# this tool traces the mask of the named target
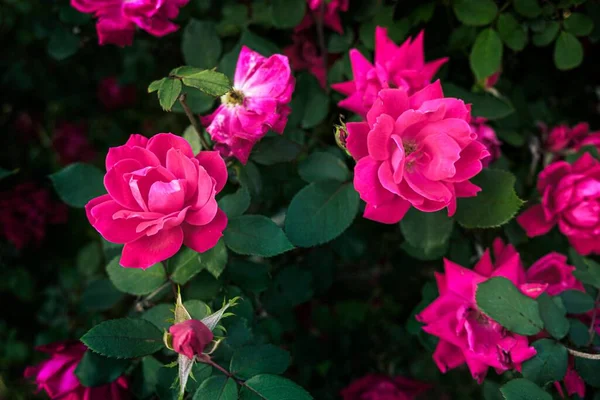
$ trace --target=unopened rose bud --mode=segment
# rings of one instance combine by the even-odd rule
[[[213,334],[209,328],[202,322],[198,320],[191,319],[174,325],[169,328],[169,333],[172,335],[169,341],[174,351],[184,355],[190,359],[193,359],[195,355],[201,355],[207,345],[213,341]]]
[[[344,122],[340,120],[340,125],[335,125],[335,134],[334,132],[336,142],[338,146],[342,149],[350,156],[350,154],[347,149],[347,142],[348,132],[346,126]]]

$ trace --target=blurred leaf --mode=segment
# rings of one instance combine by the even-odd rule
[[[47,48],[48,54],[54,59],[58,61],[64,60],[75,54],[79,48],[79,38],[71,32],[61,26],[57,26],[54,30],[50,38]]]
[[[300,24],[300,23],[304,17],[306,8],[306,0],[272,0],[272,9],[271,13],[274,26],[280,28],[292,28]]]
[[[560,340],[568,334],[570,325],[565,315],[565,311],[558,307],[553,299],[548,294],[544,293],[537,298],[540,314],[543,321],[546,331],[555,338]]]
[[[259,215],[245,215],[229,219],[228,225],[224,233],[225,244],[233,251],[239,254],[248,255],[255,255],[265,257],[271,257],[285,252],[294,248],[282,230],[273,221],[266,217]]]
[[[249,208],[251,199],[248,190],[242,186],[235,193],[223,196],[218,202],[218,206],[227,214],[228,218],[232,218],[240,216],[244,214],[247,210]]]
[[[534,382],[542,387],[553,382],[562,380],[565,376],[567,370],[568,360],[568,353],[566,348],[561,344],[551,339],[540,339],[533,343],[533,347],[536,349],[536,355],[532,358],[524,362],[522,368],[522,372],[524,377]]]
[[[232,282],[246,291],[249,291],[255,293],[260,293],[266,290],[270,282],[268,266],[264,264],[253,263],[246,261],[236,260],[229,265],[226,272],[227,278],[231,280]]]
[[[563,31],[560,34],[556,42],[554,50],[554,63],[559,70],[569,70],[577,67],[583,62],[583,48],[580,42],[573,34]]]
[[[453,97],[458,98],[472,105],[472,115],[492,120],[501,119],[515,112],[513,106],[507,98],[500,98],[488,93],[483,94],[470,92],[451,83],[443,83],[444,94],[448,97]]]
[[[293,382],[285,378],[274,375],[266,375],[257,375],[245,382],[245,386],[249,387],[253,391],[261,397],[258,398],[265,400],[281,400],[285,399],[296,400],[313,400],[312,396],[302,388]]]
[[[298,170],[300,176],[308,183],[329,180],[344,182],[350,180],[350,173],[345,163],[340,159],[330,153],[319,151],[309,154],[307,159],[303,160],[300,164]]]
[[[142,358],[141,362],[139,365],[139,375],[133,375],[138,379],[133,379],[132,386],[132,391],[140,398],[146,398],[155,394],[159,371],[163,368],[163,364],[158,361],[152,356],[147,356]]]
[[[279,136],[274,137],[268,137],[263,139],[253,148],[251,157],[256,163],[264,165],[271,165],[279,163],[288,162],[295,160],[301,150],[301,146],[285,137]]]
[[[517,12],[522,15],[529,18],[534,18],[538,16],[542,13],[542,9],[539,5],[538,0],[514,0],[514,7]]]
[[[114,381],[122,375],[130,364],[129,360],[124,360],[105,357],[90,350],[87,350],[78,364],[75,370],[75,374],[82,385],[88,387],[100,386]]]
[[[574,319],[569,319],[570,324],[569,335],[569,339],[575,346],[580,347],[586,347],[588,344],[590,336],[589,331],[589,327],[581,321],[573,318]]]
[[[106,193],[103,182],[104,176],[103,172],[91,165],[80,163],[73,163],[49,176],[59,197],[67,204],[73,207],[82,208],[92,199]]]
[[[449,239],[453,229],[453,219],[449,218],[446,210],[428,213],[419,211],[411,207],[400,222],[400,226],[402,233],[406,240],[411,246],[422,250],[427,255],[432,252],[441,247],[447,248]]]
[[[577,36],[587,36],[593,31],[594,27],[594,23],[592,19],[586,15],[578,12],[573,12],[569,17],[564,20],[563,25],[565,30]]]
[[[481,31],[478,35],[471,51],[469,59],[471,68],[477,80],[480,81],[495,73],[500,69],[502,60],[503,48],[502,42],[496,31],[490,27]]]
[[[132,268],[127,268],[123,267],[119,264],[120,258],[116,257],[107,265],[106,270],[109,277],[116,288],[123,292],[135,295],[144,295],[152,292],[160,287],[167,279],[164,267],[162,263],[158,263],[146,269]]]
[[[559,295],[563,302],[568,314],[582,314],[587,312],[593,309],[594,305],[594,300],[591,296],[584,292],[577,290],[566,290]]]
[[[586,383],[595,388],[600,388],[600,374],[598,374],[598,370],[600,366],[600,360],[593,360],[575,357],[575,369],[583,379]]]
[[[547,21],[543,30],[537,33],[533,34],[532,39],[533,44],[539,47],[547,46],[555,39],[560,29],[560,23],[553,21]]]
[[[200,386],[194,395],[193,400],[203,400],[207,399],[214,400],[238,400],[238,391],[236,382],[232,379],[225,376],[213,376],[204,381]]]
[[[546,392],[534,383],[526,379],[518,378],[520,379],[514,379],[503,385],[500,390],[505,400],[552,400],[552,396]]]
[[[159,102],[163,110],[170,111],[177,100],[181,92],[182,88],[182,82],[178,79],[170,78],[163,80],[158,91],[158,96]]]
[[[250,346],[243,347],[235,351],[231,360],[229,371],[237,377],[244,380],[249,379],[258,374],[281,374],[286,371],[290,363],[290,354],[286,351],[269,343],[264,345]]]
[[[297,266],[291,266],[283,269],[276,276],[268,290],[265,294],[264,305],[267,310],[278,315],[284,315],[290,312],[292,308],[309,300],[314,292],[312,286],[312,277],[309,271],[304,270]]]
[[[477,26],[481,26],[489,24],[494,20],[498,12],[498,8],[493,0],[454,0],[452,4],[454,12],[459,20],[466,25]]]
[[[510,48],[515,51],[519,51],[523,50],[527,43],[528,38],[526,29],[516,20],[512,14],[508,13],[504,13],[499,16],[497,23],[498,34],[504,43]]]
[[[104,311],[112,308],[123,298],[123,294],[116,289],[109,279],[99,279],[90,283],[83,292],[81,300],[81,304],[84,309],[90,311]]]
[[[12,175],[18,172],[18,170],[9,170],[2,168],[0,168],[0,180]]]
[[[327,47],[328,52],[333,53],[343,53],[348,52],[354,41],[354,32],[350,29],[346,29],[343,34],[339,34],[334,32],[329,36]]]
[[[85,276],[92,276],[99,271],[101,265],[102,257],[102,252],[100,246],[98,242],[94,241],[95,242],[90,242],[81,248],[79,250],[77,254],[77,261],[76,263],[78,272]]]
[[[201,21],[191,18],[185,27],[181,44],[182,53],[186,64],[196,67],[208,69],[216,66],[220,58],[222,50],[222,46],[221,41],[216,31],[215,23],[211,21]]]

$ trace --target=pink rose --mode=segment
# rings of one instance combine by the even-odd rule
[[[494,247],[501,250],[501,254],[496,254],[496,261],[494,265],[487,249],[472,271],[448,260],[444,260],[445,274],[436,273],[439,296],[415,318],[425,324],[424,331],[441,339],[433,355],[435,362],[443,373],[459,366],[466,362],[474,379],[482,383],[490,366],[495,368],[498,373],[513,369],[520,370],[521,363],[534,356],[537,352],[529,345],[527,337],[510,332],[479,310],[476,303],[475,296],[478,285],[492,277],[506,277],[525,294],[533,298],[539,296],[547,288],[542,284],[527,284],[525,277],[525,273],[518,254],[511,246],[504,246],[501,241],[495,241]]]
[[[96,152],[87,137],[87,127],[81,123],[61,122],[56,127],[52,143],[54,148],[58,154],[60,163],[66,165],[76,162],[90,162],[96,157]]]
[[[550,295],[554,296],[566,290],[577,290],[584,291],[583,285],[574,277],[572,273],[576,268],[567,264],[567,257],[556,252],[552,252],[538,260],[528,269],[526,273],[527,281],[531,283],[537,283],[548,284],[546,292]]]
[[[318,19],[322,19],[324,25],[329,28],[340,34],[343,34],[343,29],[340,17],[339,12],[347,12],[349,5],[349,0],[307,0],[309,10],[299,25],[295,27],[294,31],[297,32],[311,27]],[[322,6],[324,9],[324,14],[321,15]],[[326,4],[323,6],[323,1]]]
[[[483,144],[489,152],[489,156],[485,157],[482,161],[483,166],[487,167],[501,156],[501,148],[502,142],[498,139],[494,130],[492,127],[486,124],[487,120],[481,117],[476,117],[471,120],[471,126],[473,130],[477,135],[477,140]]]
[[[209,328],[202,322],[198,320],[192,319],[173,325],[169,328],[169,332],[172,336],[172,345],[175,352],[185,355],[188,359],[193,359],[195,355],[201,355],[207,345],[211,343],[213,339],[213,334]]]
[[[78,342],[70,342],[66,343],[55,343],[38,347],[38,351],[50,354],[50,359],[46,360],[35,366],[27,367],[24,373],[25,378],[34,378],[38,391],[44,390],[51,400],[127,400],[131,399],[128,380],[123,376],[119,377],[115,381],[101,386],[91,387],[86,387],[81,384],[75,374],[75,370],[86,350],[85,346]]]
[[[581,399],[585,399],[585,382],[577,372],[574,367],[574,356],[569,356],[569,363],[567,371],[563,381],[565,387],[568,395],[572,396],[576,393]],[[563,389],[560,382],[554,382],[554,385],[557,390],[562,398],[564,398],[564,394]]]
[[[332,88],[349,97],[341,101],[338,105],[364,117],[377,99],[379,91],[386,88],[403,88],[410,95],[422,89],[430,83],[437,70],[446,62],[448,58],[442,58],[428,63],[424,62],[424,52],[423,48],[424,32],[420,33],[414,41],[409,38],[399,47],[387,36],[387,28],[377,27],[375,34],[375,65],[371,64],[357,49],[350,50],[350,57],[354,80],[340,83],[333,84]]]
[[[97,97],[107,110],[113,110],[130,107],[136,102],[136,90],[134,85],[120,85],[115,77],[106,77],[99,83]]]
[[[216,144],[215,149],[219,150],[224,157],[233,156],[245,164],[254,145],[271,129],[279,134],[283,133],[290,111],[289,104],[294,87],[294,80],[287,57],[277,54],[266,58],[243,45],[237,62],[232,91],[221,97],[222,104],[210,115],[200,118]]]
[[[431,388],[431,385],[400,376],[392,377],[381,375],[370,374],[354,381],[340,392],[343,400],[413,400],[420,394],[425,392]]]
[[[600,132],[590,132],[588,123],[583,122],[571,127],[563,124],[552,128],[548,133],[548,129],[545,124],[539,124],[543,136],[545,141],[545,146],[548,151],[553,152],[558,152],[562,150],[578,150],[585,146],[594,146],[600,148]]]
[[[295,33],[292,36],[293,44],[283,49],[284,54],[288,57],[292,68],[297,71],[307,70],[314,76],[315,76],[324,89],[326,86],[326,72],[325,61],[312,37],[305,31],[301,32]]]
[[[388,224],[399,222],[411,206],[426,212],[437,211],[447,207],[450,216],[456,212],[456,198],[475,196],[481,189],[468,181],[482,170],[481,160],[489,155],[484,145],[478,141],[468,122],[470,118],[470,109],[463,101],[452,98],[444,98],[440,84],[437,80],[409,97],[405,89],[385,89],[380,92],[373,106],[367,115],[367,122],[348,123],[347,149],[358,162],[355,167],[354,186],[367,205],[364,214],[365,218]]]
[[[187,4],[190,0],[71,0],[71,6],[83,13],[92,13],[99,19],[96,26],[100,45],[107,44],[113,44],[121,46],[131,45],[136,28],[136,26],[155,36],[161,37],[178,30],[178,26],[170,21],[178,17],[179,9]]]
[[[185,139],[170,133],[160,133],[149,139],[139,135],[132,135],[125,145],[109,149],[106,159],[106,174],[103,182],[109,194],[93,199],[86,205],[87,217],[94,228],[109,242],[125,244],[120,262],[123,267],[145,268],[173,256],[183,244],[200,253],[204,252],[215,246],[227,224],[227,218],[224,212],[218,208],[215,196],[225,186],[228,176],[224,162],[217,152],[203,151],[194,157],[191,147]]]
[[[14,188],[0,193],[0,235],[12,243],[18,250],[30,245],[39,246],[45,237],[48,225],[66,223],[68,212],[66,205],[54,200],[50,192],[46,189],[30,182],[18,185]]]
[[[557,223],[560,230],[569,240],[572,246],[581,254],[586,255],[591,253],[600,254],[600,190],[600,162],[592,157],[589,153],[586,153],[571,165],[564,161],[558,161],[551,164],[542,171],[539,175],[537,186],[539,192],[542,196],[542,203],[531,207],[517,217],[517,221],[525,230],[529,237],[539,236],[548,233]]]

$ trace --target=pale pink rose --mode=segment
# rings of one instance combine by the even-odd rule
[[[172,345],[175,352],[185,355],[188,359],[193,359],[195,355],[201,355],[207,345],[213,341],[213,334],[211,331],[202,321],[191,319],[171,326],[168,331],[172,336]]]
[[[27,367],[24,373],[25,378],[34,378],[38,391],[45,391],[49,398],[53,400],[127,400],[131,399],[128,380],[123,376],[110,383],[94,387],[86,387],[81,384],[74,373],[86,350],[85,346],[78,342],[67,342],[65,343],[55,343],[38,347],[38,351],[50,354],[50,358],[35,366]]]
[[[589,153],[586,153],[571,165],[564,161],[557,161],[546,167],[539,175],[537,188],[542,197],[541,204],[534,205],[517,217],[517,221],[523,228],[529,237],[539,236],[547,233],[557,224],[559,229],[569,240],[571,244],[580,254],[587,255],[591,253],[600,254],[600,189],[600,162],[592,157]]]
[[[347,11],[349,6],[349,0],[307,0],[309,10],[299,25],[295,27],[295,32],[307,29],[308,28],[315,24],[318,19],[322,19],[323,25],[335,31],[340,34],[343,34],[343,29],[339,13]],[[323,1],[326,4],[323,6]],[[322,9],[325,12],[322,14]]]
[[[284,53],[289,59],[292,69],[296,71],[307,70],[314,76],[315,76],[324,89],[326,85],[326,70],[324,57],[320,52],[312,36],[308,32],[304,31],[302,32],[294,33],[292,36],[293,44],[283,49]]]
[[[367,115],[367,122],[347,123],[347,149],[358,162],[355,167],[354,186],[367,205],[364,214],[365,218],[388,224],[399,222],[411,206],[425,212],[434,212],[447,207],[450,216],[456,212],[456,198],[475,196],[481,189],[468,181],[482,170],[481,160],[489,155],[484,145],[478,141],[468,122],[470,118],[470,108],[460,99],[444,98],[440,83],[436,82],[409,96],[404,89],[385,89],[381,91],[373,106]]]
[[[161,37],[176,31],[179,27],[171,21],[179,15],[179,9],[187,4],[190,0],[71,0],[71,6],[83,13],[92,13],[99,19],[96,26],[100,45],[107,44],[113,44],[121,46],[131,45],[136,28],[138,27],[155,36]]]
[[[501,155],[501,149],[502,142],[498,139],[494,130],[492,127],[486,124],[487,119],[481,117],[477,117],[471,119],[471,126],[473,130],[477,135],[477,140],[484,145],[490,154],[489,156],[481,160],[484,167],[488,167],[493,162],[497,160]]]
[[[563,381],[565,387],[568,395],[572,396],[576,393],[581,399],[585,399],[585,382],[577,372],[574,367],[574,360],[573,356],[569,356],[569,363],[567,371]],[[554,382],[554,385],[557,390],[562,398],[564,398],[564,394],[563,389],[560,382]]]
[[[477,306],[475,296],[478,285],[492,277],[504,277],[508,279],[527,296],[534,298],[540,295],[546,289],[546,285],[526,283],[524,270],[517,252],[510,246],[505,247],[501,241],[493,247],[502,249],[501,254],[496,254],[497,263],[493,263],[488,249],[472,271],[448,260],[444,260],[445,274],[436,273],[439,296],[415,318],[425,324],[423,330],[432,335],[437,336],[440,340],[433,355],[434,361],[443,373],[459,366],[466,362],[474,379],[479,383],[483,382],[489,367],[495,368],[498,373],[513,369],[520,370],[522,363],[535,355],[536,351],[529,343],[527,337],[510,332],[479,310]]]
[[[383,375],[369,374],[352,382],[352,383],[341,391],[342,400],[413,400],[419,395],[429,390],[431,385],[400,376],[395,377],[391,377]]]
[[[550,295],[554,296],[566,290],[577,290],[584,291],[583,284],[574,277],[572,272],[577,268],[567,264],[567,257],[556,252],[552,252],[538,260],[527,270],[526,275],[527,281],[531,283],[537,283],[548,284],[546,292]]]
[[[121,85],[115,77],[108,77],[103,79],[99,84],[97,94],[99,100],[107,110],[115,110],[129,107],[135,104],[136,98],[136,90],[134,85]]]
[[[375,64],[371,64],[357,49],[350,50],[350,58],[354,79],[351,81],[333,84],[332,88],[349,97],[341,101],[338,105],[364,117],[375,101],[380,90],[387,88],[400,88],[406,90],[409,95],[422,89],[429,84],[437,71],[448,59],[443,58],[426,63],[424,59],[424,51],[423,47],[424,35],[423,30],[414,40],[408,39],[400,46],[395,45],[393,41],[387,36],[387,28],[377,27],[375,34]]]
[[[237,62],[232,91],[221,97],[222,104],[211,114],[201,119],[212,139],[216,142],[215,149],[219,150],[224,157],[234,156],[245,164],[254,145],[271,129],[279,134],[283,133],[290,111],[289,105],[295,82],[289,66],[288,58],[280,54],[276,54],[266,58],[243,45]]]
[[[228,176],[225,164],[217,151],[203,151],[194,157],[191,147],[185,139],[170,133],[160,133],[149,139],[139,135],[132,135],[125,145],[110,149],[106,158],[106,173],[104,181],[108,194],[92,199],[86,206],[87,217],[94,228],[109,242],[125,244],[120,261],[123,267],[147,268],[174,255],[183,244],[200,253],[204,252],[215,246],[227,224],[227,216],[218,207],[215,197],[224,187]]]

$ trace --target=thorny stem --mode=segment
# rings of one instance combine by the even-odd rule
[[[590,326],[588,331],[589,333],[588,347],[591,345],[594,339],[595,333],[595,327],[597,315],[597,310],[598,304],[600,301],[600,290],[599,290],[594,303],[594,308],[593,312]]]
[[[324,17],[326,10],[325,11],[326,1],[321,1],[319,12],[316,19],[316,26],[317,30],[318,42],[320,48],[320,52],[323,59],[323,65],[326,76],[327,74],[327,68],[328,62],[327,51],[325,43],[324,28],[323,23]],[[328,94],[329,88],[327,85],[325,89]]]
[[[572,355],[582,358],[593,360],[600,360],[600,354],[593,354],[582,352],[569,348],[567,348],[568,352]]]
[[[210,150],[211,147],[206,141],[202,134],[202,130],[196,118],[191,110],[187,104],[186,99],[186,94],[184,93],[179,96],[178,99],[185,113],[197,134],[199,138],[202,145],[203,150]]]

